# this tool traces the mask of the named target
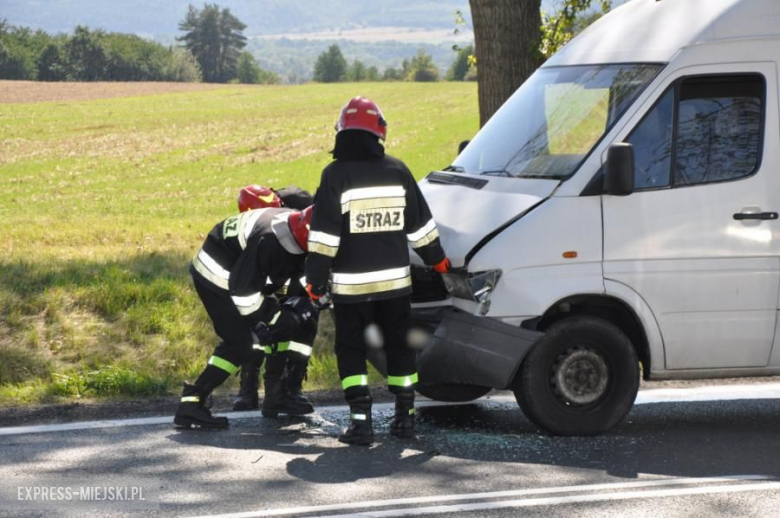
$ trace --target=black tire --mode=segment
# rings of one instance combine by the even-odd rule
[[[434,383],[430,384],[420,383],[417,387],[417,392],[426,397],[433,400],[445,402],[468,402],[479,398],[490,392],[491,388],[473,385],[456,384],[446,383]]]
[[[637,356],[631,341],[618,327],[603,319],[587,316],[573,316],[553,324],[525,358],[515,383],[514,393],[518,403],[528,418],[541,428],[554,435],[569,436],[590,436],[604,433],[620,422],[631,409],[637,394],[640,376]]]

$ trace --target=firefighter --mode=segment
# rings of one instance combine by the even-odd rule
[[[190,271],[196,291],[213,323],[215,331],[221,340],[204,370],[193,384],[185,383],[180,404],[176,411],[174,422],[178,427],[227,428],[228,422],[226,417],[214,417],[206,406],[206,400],[211,392],[239,369],[252,350],[257,334],[265,334],[267,324],[291,309],[281,311],[274,293],[290,279],[298,279],[302,276],[312,209],[297,211],[281,208],[266,208],[244,212],[228,218],[214,227],[191,263]]]
[[[387,356],[388,387],[396,396],[395,413],[389,432],[402,439],[415,436],[414,390],[418,379],[415,366],[415,352],[407,343],[410,315],[411,280],[409,262],[409,246],[428,264],[440,272],[449,271],[449,262],[441,246],[435,222],[414,178],[403,162],[385,154],[382,142],[386,137],[386,123],[378,106],[367,98],[355,97],[342,109],[338,123],[332,162],[324,169],[316,196],[309,240],[309,254],[306,261],[307,290],[315,304],[323,304],[332,296],[336,329],[336,349],[339,371],[345,396],[350,408],[350,427],[339,436],[339,441],[353,445],[370,445],[373,441],[371,409],[372,400],[367,383],[365,329],[373,322],[381,329]]]
[[[302,385],[307,373],[308,360],[311,354],[314,337],[303,334],[308,340],[286,341],[264,346],[258,343],[254,344],[249,358],[241,367],[240,388],[239,393],[234,402],[233,411],[245,411],[259,408],[258,392],[260,370],[267,355],[265,375],[263,379],[265,387],[265,398],[263,402],[263,416],[275,417],[280,413],[303,415],[311,413],[315,410],[302,391]],[[286,187],[277,191],[270,188],[256,185],[250,185],[241,189],[238,199],[239,212],[244,212],[248,210],[272,207],[283,207],[302,210],[312,205],[313,199],[309,193],[295,186]],[[304,286],[296,279],[292,279],[277,293],[283,297],[306,296]]]

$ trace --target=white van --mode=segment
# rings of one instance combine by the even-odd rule
[[[622,420],[635,400],[640,375],[655,380],[780,375],[778,319],[780,284],[780,119],[778,112],[778,62],[780,58],[780,0],[632,0],[599,20],[543,65],[505,104],[480,131],[451,165],[420,182],[439,227],[442,243],[458,271],[444,279],[417,264],[414,268],[414,307],[418,321],[436,329],[435,341],[421,354],[422,392],[435,398],[468,400],[494,388],[512,388],[523,411],[539,426],[555,434],[586,435],[604,432]],[[513,353],[496,349],[496,335],[482,343],[480,320],[502,325],[493,331],[509,336],[515,328],[544,332],[540,339],[520,335]],[[506,365],[499,379],[491,378],[483,365]]]

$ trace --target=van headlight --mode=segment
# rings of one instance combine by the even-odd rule
[[[458,273],[449,273],[441,275],[448,292],[454,297],[473,301],[486,306],[490,294],[495,287],[501,275],[501,270],[489,270],[489,271],[464,274]]]

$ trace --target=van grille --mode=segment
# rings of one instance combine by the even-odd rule
[[[414,303],[432,302],[448,299],[449,295],[440,274],[436,272],[431,268],[415,266],[411,266],[411,271],[413,292],[410,299]]]

